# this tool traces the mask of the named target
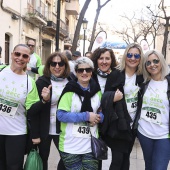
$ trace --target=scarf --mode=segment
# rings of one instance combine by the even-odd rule
[[[91,97],[93,97],[99,90],[100,92],[100,87],[96,82],[95,80],[91,79],[89,83],[90,91],[88,91],[88,89],[84,91],[76,81],[72,80],[68,82],[63,90],[63,91],[58,102],[58,104],[60,100],[63,95],[67,92],[73,92],[77,94],[79,96],[83,96],[84,98],[82,102],[81,111],[81,112],[90,111],[88,112],[93,112],[93,110],[91,104]]]
[[[65,79],[63,78],[59,78],[55,76],[52,74],[51,75],[51,80],[56,81],[54,82],[63,81]]]
[[[113,70],[110,69],[106,72],[101,71],[98,67],[97,72],[97,74],[102,77],[104,78],[108,78],[107,77],[111,72]]]

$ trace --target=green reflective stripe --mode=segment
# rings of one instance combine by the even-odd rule
[[[0,97],[0,103],[2,103],[9,106],[16,107],[18,106],[18,103],[13,103],[15,102],[8,101],[4,99],[1,99]]]
[[[35,56],[37,60],[36,67],[40,67],[42,64],[40,56],[38,54],[34,53]]]
[[[126,100],[128,104],[129,103],[136,102],[138,99],[136,96],[135,98],[131,98]]]
[[[161,111],[159,109],[151,107],[143,107],[142,110],[145,110],[157,113],[161,114]]]

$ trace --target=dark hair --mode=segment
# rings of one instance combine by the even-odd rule
[[[55,52],[51,54],[47,59],[45,65],[44,70],[43,72],[44,76],[49,77],[51,76],[50,65],[50,64],[53,59],[53,58],[58,57],[62,58],[61,59],[61,62],[62,60],[65,64],[65,69],[63,74],[63,78],[67,78],[69,76],[70,72],[70,68],[67,57],[63,54],[60,52]]]
[[[72,54],[70,50],[66,50],[62,53],[65,55],[67,55],[65,56],[69,59],[67,60],[72,60]]]
[[[105,53],[107,51],[110,53],[111,59],[112,60],[110,68],[113,70],[113,68],[117,66],[116,58],[112,49],[104,48],[100,48],[100,47],[96,49],[92,54],[91,60],[93,61],[94,65],[94,71],[96,72],[98,68],[97,60],[100,58],[101,54]]]
[[[86,57],[86,54],[90,54],[90,56],[92,56],[92,52],[91,51],[87,51],[85,54]]]
[[[19,44],[15,46],[13,50],[13,51],[18,47],[20,46],[28,48],[30,50],[28,46],[25,44]]]

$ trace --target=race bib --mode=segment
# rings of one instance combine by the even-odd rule
[[[132,112],[136,113],[137,107],[137,102],[138,98],[136,97],[134,98],[130,98],[126,99],[126,102],[128,110],[130,113]]]
[[[141,118],[149,122],[154,123],[159,125],[162,124],[161,113],[162,112],[158,109],[150,107],[144,107],[143,109],[142,107],[141,114]]]
[[[7,100],[3,99],[0,98],[0,115],[4,116],[8,116],[9,117],[14,118],[17,110],[18,108],[18,103],[11,102]]]
[[[72,132],[73,136],[77,137],[86,138],[90,138],[90,130],[91,128],[91,132],[93,135],[95,128],[96,127],[92,127],[89,129],[89,127],[83,123],[78,124],[80,123],[74,123]]]

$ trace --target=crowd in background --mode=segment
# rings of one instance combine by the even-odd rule
[[[149,50],[144,54],[140,45],[136,43],[129,44],[126,48],[119,64],[116,60],[114,50],[106,47],[99,47],[93,52],[86,52],[84,57],[78,50],[72,53],[69,49],[62,52],[54,52],[47,57],[43,66],[41,59],[34,51],[35,45],[35,40],[30,40],[25,44],[19,44],[15,46],[11,55],[11,64],[7,66],[5,65],[0,65],[0,149],[0,170],[23,170],[24,155],[29,153],[30,149],[36,146],[43,163],[43,170],[48,170],[48,159],[50,152],[51,141],[53,141],[61,157],[58,164],[57,170],[102,170],[102,161],[96,159],[92,153],[91,146],[90,134],[98,138],[100,136],[111,150],[112,157],[109,170],[129,170],[130,166],[130,156],[136,137],[138,138],[141,145],[144,157],[146,170],[166,170],[170,159],[170,120],[169,122],[170,114],[170,84],[169,69],[163,55],[158,50]]]

